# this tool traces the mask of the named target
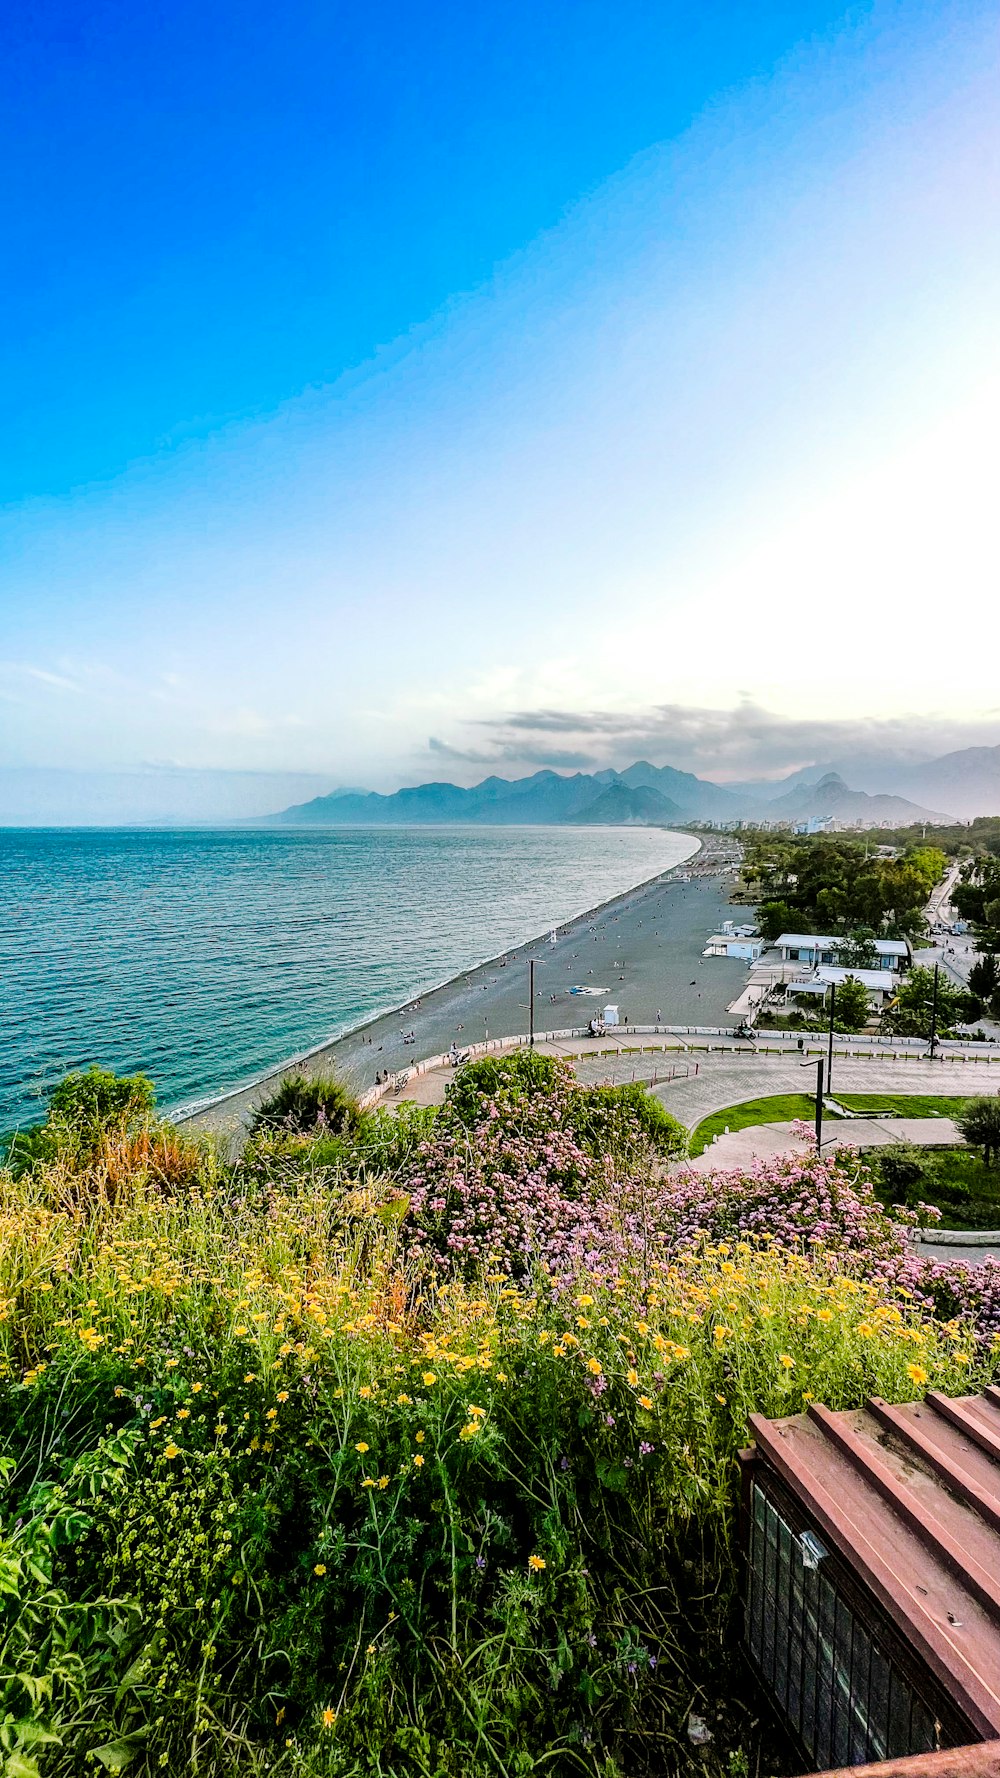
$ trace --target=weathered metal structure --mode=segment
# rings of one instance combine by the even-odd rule
[[[999,1775],[1000,1699],[1000,1390],[988,1389],[983,1396],[951,1399],[932,1392],[925,1400],[893,1406],[873,1397],[862,1410],[836,1413],[814,1404],[806,1414],[774,1421],[752,1417],[755,1445],[743,1455],[747,1560],[746,1643],[760,1681],[812,1769],[852,1767],[913,1759],[912,1772]]]

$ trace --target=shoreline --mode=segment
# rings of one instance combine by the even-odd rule
[[[650,914],[653,921],[652,936],[662,948],[656,924],[664,898],[673,890],[709,885],[718,890],[737,851],[729,837],[689,836],[696,842],[687,857],[611,898],[586,909],[559,926],[556,948],[545,931],[465,968],[436,985],[413,994],[407,1000],[368,1016],[363,1022],[289,1057],[249,1082],[203,1100],[180,1105],[170,1115],[178,1125],[219,1134],[234,1132],[268,1087],[294,1069],[317,1072],[333,1069],[354,1092],[362,1093],[373,1084],[376,1071],[401,1071],[448,1049],[451,1040],[464,1047],[527,1030],[527,986],[519,979],[531,953],[541,951],[547,988],[559,988],[547,998],[553,1007],[573,995],[577,1019],[557,1018],[558,1025],[588,1021],[595,1010],[593,995],[617,995],[620,987],[567,989],[552,973],[557,960],[569,974],[592,975],[594,969],[573,971],[572,961],[580,958],[578,947],[592,934],[595,945],[611,937],[610,928],[625,924],[626,931],[612,935],[643,952],[643,963],[649,966]],[[542,994],[536,994],[538,1035],[544,1034],[544,1017],[549,1009]],[[698,921],[698,958],[708,929]],[[600,951],[601,974],[612,973]],[[648,914],[644,938],[636,929],[644,927],[640,912]],[[690,967],[691,945],[686,946],[684,968]],[[631,980],[626,991],[632,1000],[637,984]],[[724,962],[715,977],[731,975]],[[623,960],[619,983],[630,973]],[[725,990],[725,1000],[732,999],[732,983]]]

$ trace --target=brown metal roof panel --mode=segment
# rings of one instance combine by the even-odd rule
[[[899,1440],[913,1456],[928,1466],[949,1491],[966,1502],[989,1525],[996,1540],[996,1559],[1000,1560],[1000,1493],[997,1488],[998,1468],[986,1454],[948,1419],[923,1403],[888,1404],[875,1397],[869,1403],[869,1410],[892,1437]]]
[[[925,1753],[848,1768],[841,1768],[819,1774],[814,1778],[1000,1778],[1000,1741],[992,1740],[930,1753]]]
[[[750,1421],[762,1456],[774,1465],[834,1547],[866,1584],[887,1613],[952,1695],[974,1727],[986,1736],[1000,1734],[1000,1629],[962,1580],[878,1493],[869,1476],[840,1453],[819,1422],[804,1416],[773,1422],[754,1415]]]
[[[809,1410],[824,1432],[894,1514],[898,1515],[934,1559],[945,1566],[962,1589],[969,1590],[994,1620],[1000,1624],[1000,1539],[972,1508],[943,1489],[932,1470],[912,1460],[865,1410],[835,1413],[818,1406]]]
[[[981,1396],[950,1398],[936,1391],[929,1391],[925,1400],[932,1410],[963,1432],[995,1465],[997,1491],[1000,1496],[1000,1409]]]

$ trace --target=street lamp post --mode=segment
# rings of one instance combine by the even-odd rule
[[[830,995],[830,1012],[826,1077],[826,1087],[827,1093],[832,1092],[832,1062],[834,1039],[834,1030],[836,991],[836,984],[831,982]]]
[[[815,1134],[817,1155],[821,1154],[822,1142],[822,1121],[823,1099],[824,1061],[821,1055],[816,1062],[817,1079],[815,1093]],[[812,1062],[803,1062],[799,1067],[812,1067]]]
[[[534,1009],[535,985],[535,959],[530,959],[529,964],[529,1045],[534,1048],[535,1040]]]
[[[938,995],[939,981],[939,963],[935,962],[934,968],[931,1015],[930,1052],[930,1059],[934,1060],[938,1041],[937,1033]]]

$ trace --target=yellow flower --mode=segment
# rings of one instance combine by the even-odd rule
[[[404,1406],[411,1405],[411,1399],[406,1393],[401,1393],[396,1397],[397,1405]]]
[[[166,1445],[164,1454],[167,1459],[172,1459],[180,1454],[179,1448],[171,1441]]]
[[[727,1398],[720,1393],[716,1392],[715,1400],[721,1405],[727,1405]]]
[[[639,1397],[639,1405],[647,1411],[651,1411],[654,1405],[653,1401],[648,1395],[643,1395]]]
[[[528,1566],[531,1571],[538,1572],[546,1569],[546,1560],[534,1554],[528,1557]]]
[[[149,1430],[156,1430],[166,1422],[166,1416],[161,1416],[149,1422]]]
[[[246,1373],[244,1377],[244,1383],[251,1383],[256,1380],[256,1373]]]
[[[422,1454],[418,1454],[414,1456],[413,1461],[414,1467],[423,1467],[425,1460]]]
[[[592,1357],[587,1362],[587,1369],[594,1376],[602,1374],[602,1367],[600,1363],[597,1359]]]
[[[639,1380],[637,1371],[634,1369],[629,1369],[627,1373],[627,1381],[630,1387],[637,1387]]]
[[[425,1438],[425,1434],[422,1430],[415,1433],[415,1442],[420,1443],[424,1442]]]
[[[717,1345],[722,1345],[731,1334],[731,1328],[722,1324],[718,1324],[714,1329],[714,1340]]]
[[[782,1368],[789,1370],[794,1367],[795,1361],[793,1357],[787,1353],[781,1353],[778,1361]]]
[[[355,1446],[355,1450],[360,1453],[366,1453],[370,1447],[365,1441],[358,1441]]]
[[[270,1421],[272,1421],[277,1418],[278,1412],[277,1408],[270,1408],[267,1412],[265,1417]]]
[[[358,1392],[361,1399],[366,1400],[370,1399],[372,1394],[371,1388],[367,1386],[360,1387]]]
[[[389,1486],[389,1479],[388,1475],[383,1475],[378,1478],[378,1488],[383,1491]]]
[[[331,1708],[327,1707],[322,1714],[322,1723],[324,1727],[331,1728],[336,1723],[336,1712]]]
[[[594,1300],[592,1296],[588,1294],[582,1294],[577,1299],[578,1305],[582,1307],[588,1307],[593,1305]]]
[[[234,1337],[243,1337],[247,1335],[248,1331],[247,1327],[241,1324],[234,1327]]]
[[[430,1371],[425,1371],[422,1375],[422,1383],[426,1388],[430,1388],[436,1381],[436,1374]]]
[[[289,1398],[289,1391],[279,1391],[276,1398],[279,1403],[285,1403]]]
[[[876,1331],[871,1324],[867,1322],[861,1322],[858,1327],[858,1333],[864,1337],[872,1337]]]
[[[638,1333],[644,1337],[649,1331],[648,1323],[641,1321],[636,1324]]]
[[[322,1563],[316,1563],[314,1567],[313,1571],[316,1576],[322,1577],[327,1572],[326,1565]]]
[[[375,1480],[366,1476],[362,1481],[361,1486],[364,1488],[371,1488],[376,1485]]]
[[[199,1393],[203,1388],[203,1384],[200,1382],[194,1382],[191,1386],[192,1393]]]
[[[916,1364],[911,1364],[906,1367],[907,1375],[915,1385],[921,1386],[927,1383],[929,1379],[929,1374],[924,1368]]]

